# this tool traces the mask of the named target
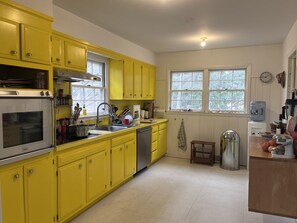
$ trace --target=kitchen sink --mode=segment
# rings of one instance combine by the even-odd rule
[[[110,125],[104,125],[106,126],[101,126],[94,128],[97,130],[105,131],[109,131],[113,132],[129,128],[126,126]]]

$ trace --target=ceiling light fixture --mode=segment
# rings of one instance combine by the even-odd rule
[[[206,45],[206,41],[207,37],[202,37],[201,40],[201,44],[200,42],[201,47],[205,47]]]

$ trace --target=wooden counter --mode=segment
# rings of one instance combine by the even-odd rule
[[[260,144],[264,139],[258,136],[250,136],[249,141],[250,139],[249,157],[250,161],[249,172],[249,186],[248,205],[249,211],[252,211],[270,214],[288,217],[297,218],[297,159],[272,158],[271,154],[262,150]]]

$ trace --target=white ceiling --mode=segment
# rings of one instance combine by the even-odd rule
[[[201,37],[207,37],[207,49],[268,44],[282,43],[297,18],[297,0],[83,0],[53,0],[54,4],[64,9],[109,31],[152,51],[157,53],[166,52],[196,50],[201,49],[200,42]]]

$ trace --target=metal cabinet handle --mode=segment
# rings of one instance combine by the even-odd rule
[[[15,50],[11,50],[10,53],[12,55],[16,55],[17,53],[17,51]]]
[[[132,96],[132,94],[129,95]]]
[[[29,169],[28,173],[31,174],[33,174],[34,170],[33,169]]]
[[[26,53],[27,58],[28,57],[31,57],[32,55],[32,53]]]
[[[20,176],[17,172],[17,174],[15,174],[13,178],[15,179],[15,180],[20,178]]]
[[[81,169],[83,165],[81,164],[79,164],[79,168]]]
[[[56,58],[56,61],[59,62],[60,60],[60,58]]]
[[[71,64],[71,61],[67,61],[68,64]]]
[[[90,165],[93,161],[94,160],[89,160]]]

